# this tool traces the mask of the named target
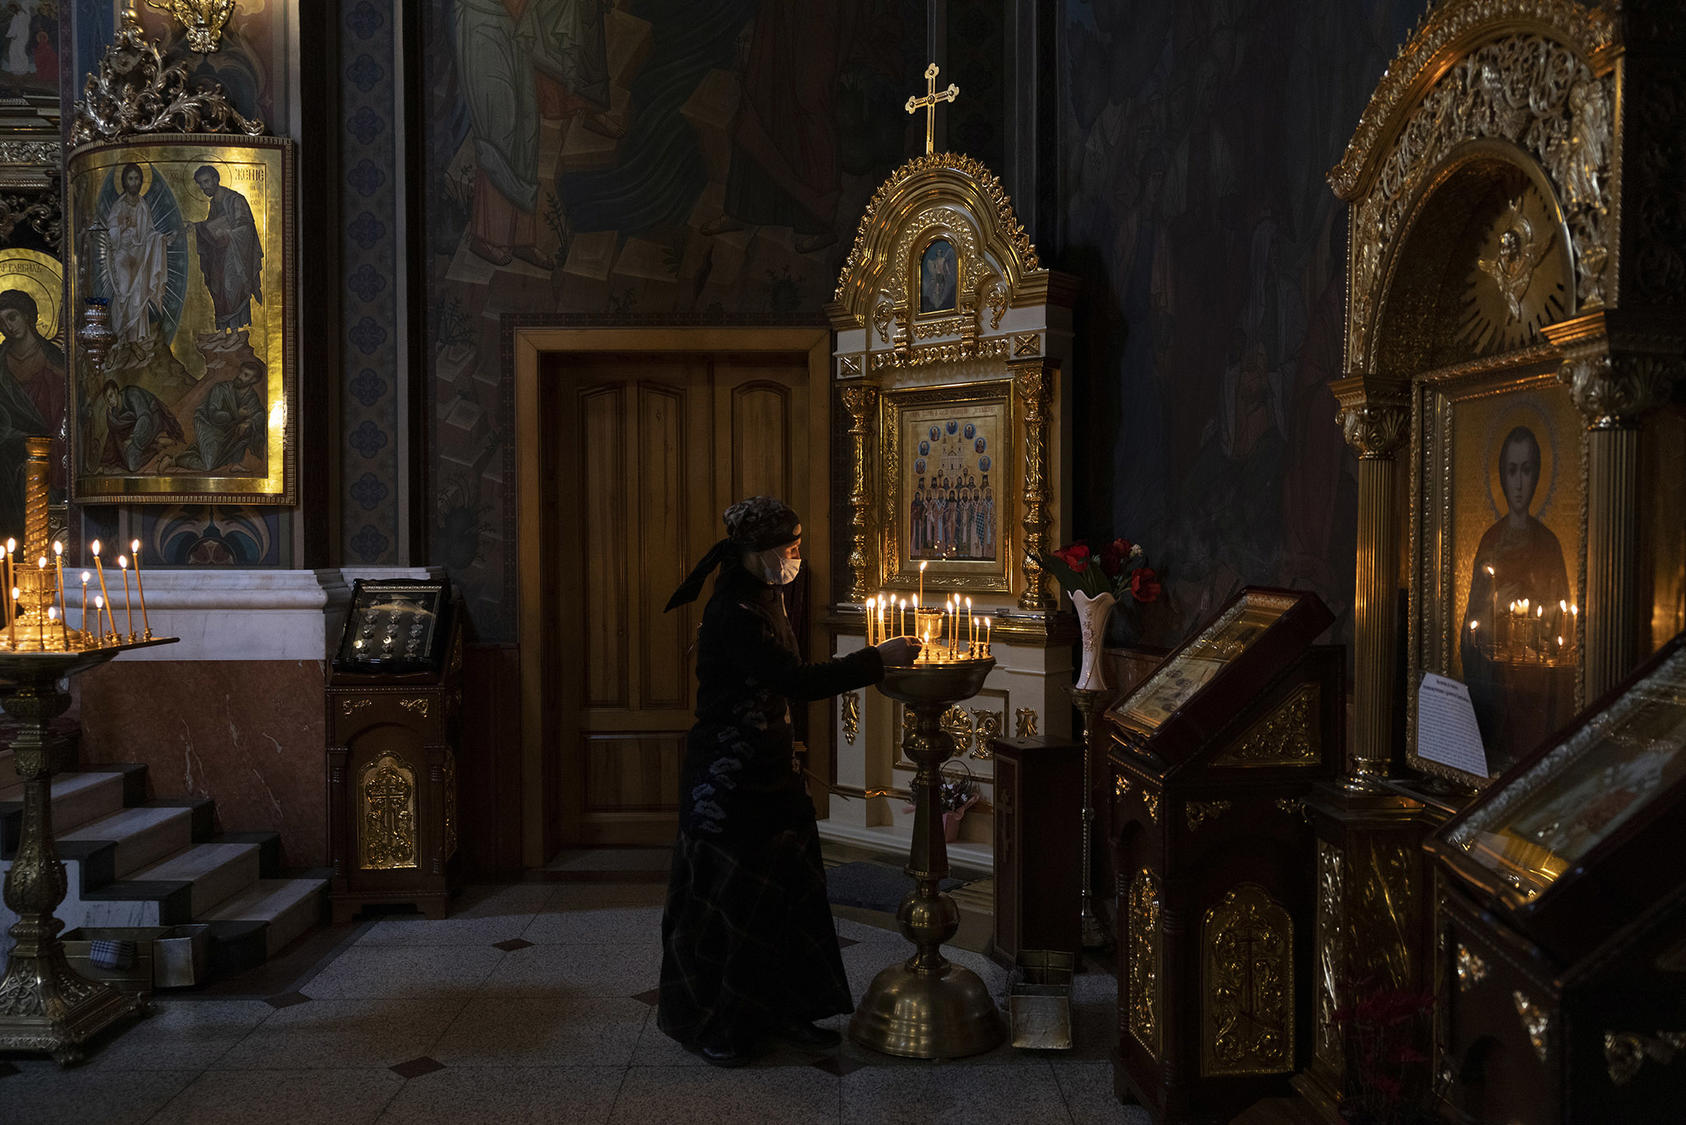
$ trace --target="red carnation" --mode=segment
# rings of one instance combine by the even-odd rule
[[[1130,590],[1136,601],[1144,603],[1150,603],[1157,600],[1161,593],[1162,588],[1155,571],[1148,567],[1142,567],[1132,573],[1130,579]]]
[[[1131,543],[1126,539],[1118,538],[1101,550],[1100,563],[1103,571],[1108,577],[1116,578],[1122,573],[1133,548]]]
[[[1055,556],[1060,559],[1076,573],[1082,573],[1088,564],[1091,553],[1084,540],[1078,540],[1069,546],[1052,552]]]

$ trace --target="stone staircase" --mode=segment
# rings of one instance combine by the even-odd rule
[[[321,922],[326,904],[328,869],[290,873],[281,871],[279,835],[273,832],[215,833],[214,801],[205,798],[147,799],[145,765],[103,765],[86,770],[56,774],[52,780],[51,813],[58,854],[67,868],[68,892],[56,912],[67,930],[83,926],[145,927],[203,923],[210,925],[212,978],[231,975],[259,965]],[[0,750],[0,874],[10,869],[22,824],[22,791],[9,750]],[[17,916],[0,902],[0,950],[10,949],[8,930]]]

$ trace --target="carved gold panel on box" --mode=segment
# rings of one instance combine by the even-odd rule
[[[1271,767],[1285,765],[1317,765],[1321,758],[1320,727],[1320,694],[1318,682],[1309,682],[1299,685],[1280,706],[1257,722],[1229,747],[1212,759],[1213,766],[1252,767]]]
[[[1144,866],[1137,874],[1130,887],[1127,903],[1128,940],[1127,965],[1129,996],[1127,1023],[1130,1033],[1145,1048],[1157,1057],[1160,1050],[1159,985],[1161,974],[1162,941],[1160,931],[1160,898],[1158,882],[1152,871]]]
[[[360,868],[367,870],[418,868],[415,770],[399,756],[387,753],[366,764],[359,773],[356,787],[361,811],[358,823]]]
[[[1292,921],[1286,909],[1255,883],[1241,883],[1204,914],[1201,938],[1202,1011],[1201,1016],[1201,1071],[1203,1075],[1278,1074],[1293,1071],[1294,1023]]]

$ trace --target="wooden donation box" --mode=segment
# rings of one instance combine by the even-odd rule
[[[462,640],[448,581],[360,580],[355,584],[351,606],[327,686],[329,849],[333,872],[331,891],[334,923],[344,922],[366,903],[411,903],[431,918],[443,918],[458,875],[457,746],[460,740]]]
[[[1260,1097],[1288,1093],[1287,1081],[1309,1054],[1315,851],[1303,801],[1313,783],[1330,776],[1342,759],[1345,709],[1343,649],[1311,644],[1333,617],[1314,594],[1249,586],[1107,713],[1108,753],[1114,780],[1114,852],[1118,877],[1118,1044],[1114,1088],[1151,1108],[1158,1121],[1225,1121]]]
[[[1023,950],[1059,951],[1081,956],[1080,914],[1082,771],[1082,744],[1069,738],[999,738],[994,741],[995,789],[994,845],[995,905],[991,955],[1010,967]]]
[[[1686,704],[1686,638],[1683,633],[1545,745],[1496,780],[1426,843],[1438,863],[1436,890],[1435,1054],[1438,1070],[1453,1081],[1449,1097],[1466,1122],[1679,1121],[1686,1115],[1686,1002]]]

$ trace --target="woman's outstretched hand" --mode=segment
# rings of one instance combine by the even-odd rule
[[[876,646],[885,665],[898,666],[912,666],[920,648],[920,642],[908,637],[895,637]]]

